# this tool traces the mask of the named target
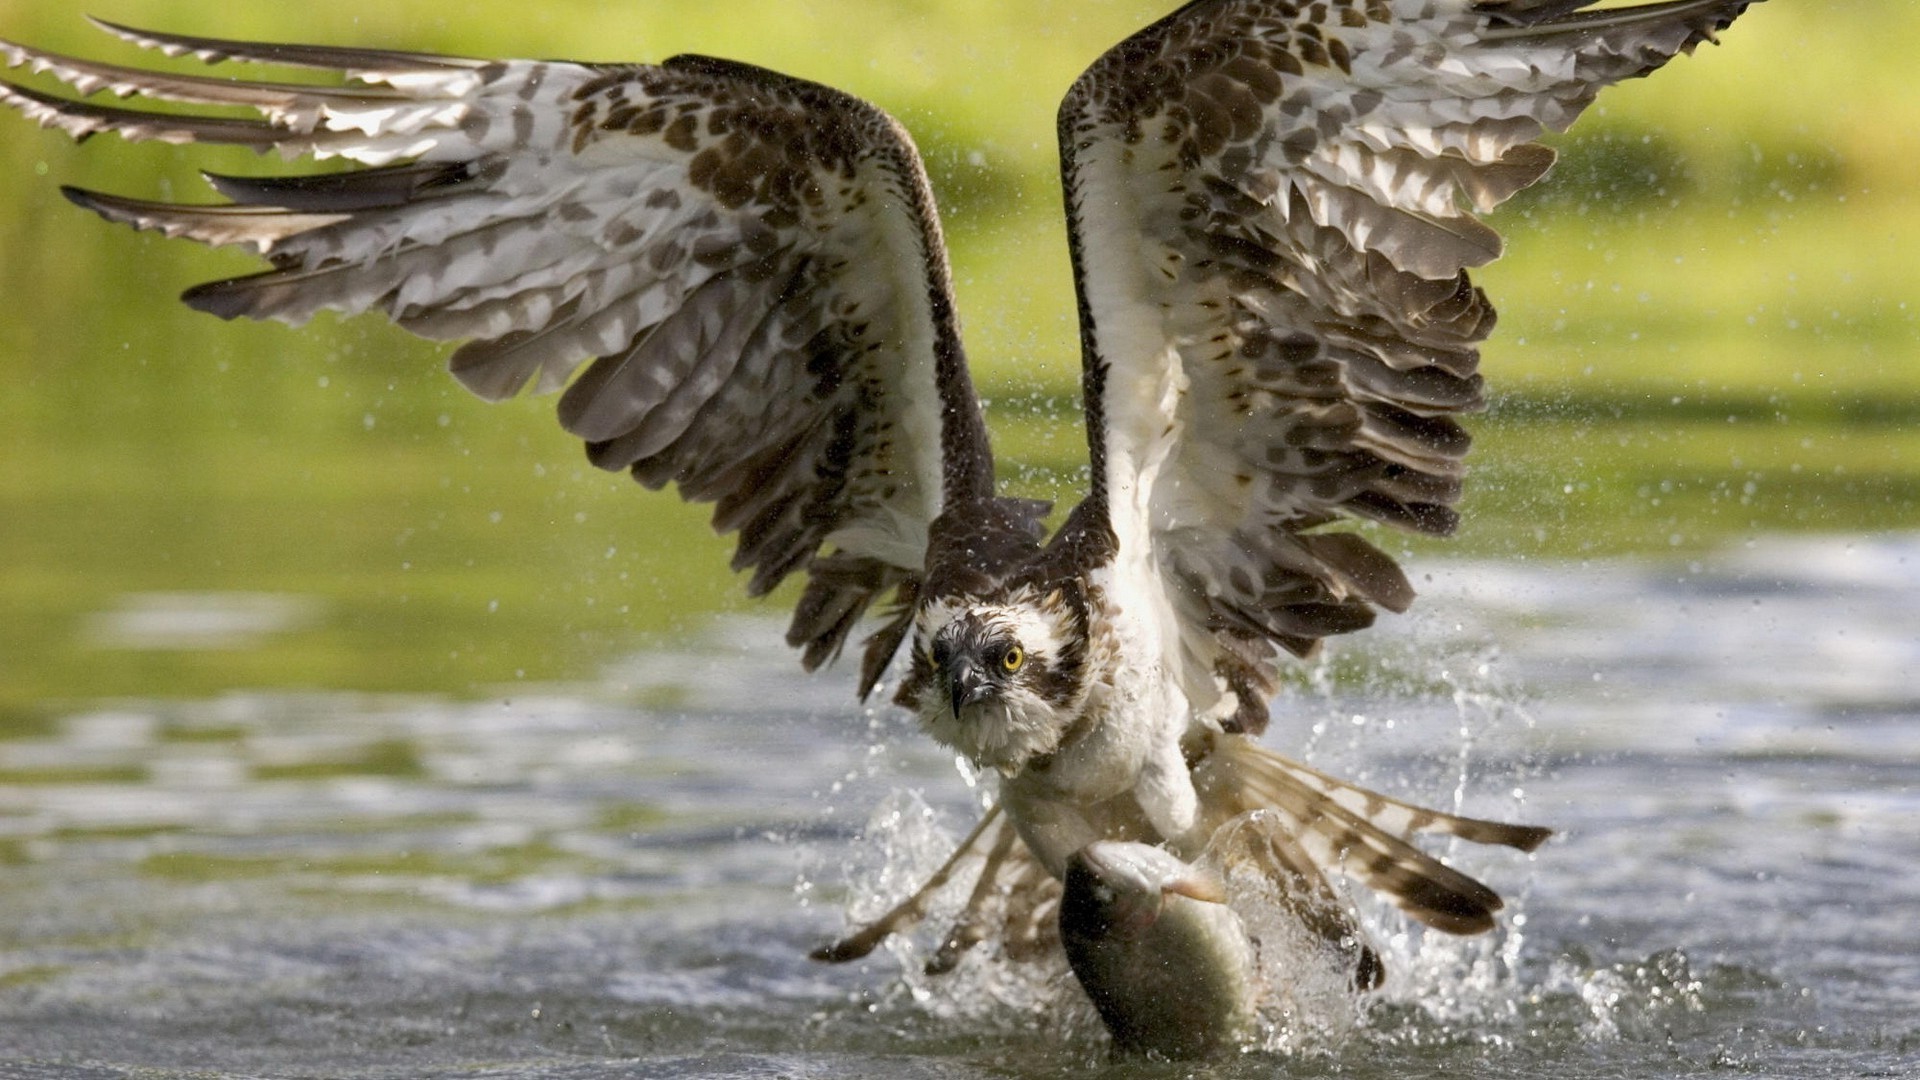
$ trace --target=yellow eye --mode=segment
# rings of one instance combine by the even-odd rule
[[[1017,645],[1012,645],[1004,654],[1001,662],[1004,669],[1009,673],[1016,672],[1023,666],[1025,659],[1024,651]]]

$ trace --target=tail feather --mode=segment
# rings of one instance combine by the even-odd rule
[[[1460,935],[1489,931],[1503,903],[1495,891],[1410,844],[1409,837],[1419,831],[1438,831],[1469,840],[1531,850],[1551,835],[1550,830],[1461,817],[1408,804],[1332,778],[1236,736],[1226,736],[1193,771],[1209,816],[1206,826],[1209,834],[1236,818],[1244,817],[1268,831],[1277,850],[1288,852],[1283,864],[1317,896],[1328,886],[1313,877],[1337,870],[1384,894],[1410,916],[1435,929]]]
[[[1459,816],[1397,800],[1333,777],[1292,759],[1250,745],[1271,768],[1284,772],[1296,782],[1322,794],[1388,832],[1403,836],[1420,832],[1439,832],[1477,843],[1510,847],[1531,853],[1553,834],[1551,829]]]

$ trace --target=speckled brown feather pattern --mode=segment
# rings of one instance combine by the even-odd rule
[[[6,87],[6,99],[41,122],[81,137],[100,131],[173,142],[222,142],[362,162],[362,171],[281,179],[208,178],[234,205],[190,207],[73,191],[74,200],[112,219],[210,243],[252,245],[275,269],[190,290],[187,303],[222,316],[302,321],[319,309],[381,310],[423,337],[466,339],[449,364],[464,385],[490,399],[566,385],[559,416],[598,465],[715,505],[715,528],[740,534],[734,562],[756,595],[813,566],[790,636],[809,668],[833,657],[871,603],[918,581],[930,522],[944,501],[992,498],[992,459],[955,326],[944,246],[925,175],[908,135],[880,109],[826,87],[729,61],[685,55],[656,66],[481,61],[380,51],[228,42],[107,27],[134,44],[209,61],[261,61],[319,67],[346,76],[342,86],[302,86],[157,74],[7,46],[3,55],[77,88],[188,104],[253,106],[262,119],[147,113]]]
[[[461,381],[490,399],[568,384],[560,415],[599,465],[716,505],[715,527],[741,535],[735,561],[755,594],[824,559],[792,627],[809,667],[834,655],[869,604],[924,574],[925,531],[941,506],[986,506],[993,498],[992,458],[961,350],[933,194],[907,134],[881,110],[830,88],[725,60],[683,55],[654,66],[503,62],[386,51],[231,42],[107,27],[133,44],[203,60],[282,63],[340,72],[343,86],[311,86],[151,73],[5,45],[3,55],[76,88],[190,104],[253,106],[263,119],[145,113],[8,86],[6,101],[77,138],[108,130],[135,139],[224,142],[359,162],[364,170],[325,178],[211,179],[233,206],[181,207],[76,191],[74,199],[110,218],[209,243],[252,245],[275,269],[191,290],[188,302],[221,315],[303,320],[319,309],[381,309],[416,334],[467,340],[450,362]],[[1249,642],[1301,653],[1412,598],[1403,576],[1366,543],[1312,532],[1345,515],[1438,534],[1452,530],[1468,439],[1454,417],[1482,403],[1477,347],[1493,327],[1493,309],[1464,273],[1498,254],[1499,238],[1474,217],[1540,177],[1552,154],[1527,140],[1570,122],[1604,83],[1645,73],[1731,22],[1745,2],[1696,0],[1599,11],[1563,0],[1197,0],[1115,47],[1079,79],[1061,107],[1063,166],[1081,300],[1095,491],[1061,545],[1095,566],[1119,544],[1151,543],[1189,637],[1216,635],[1214,680],[1236,694],[1265,684]],[[1121,201],[1097,215],[1136,239],[1089,261],[1085,198],[1092,186]],[[1147,484],[1144,527],[1096,527],[1116,479]],[[1144,401],[1114,392],[1116,368],[1136,381],[1164,376],[1176,397]],[[1137,474],[1145,443],[1180,441],[1152,477]]]
[[[0,82],[0,101],[70,136],[232,144],[356,165],[327,177],[207,178],[229,205],[184,206],[69,190],[70,198],[112,220],[214,245],[250,246],[271,268],[190,290],[187,302],[220,316],[302,321],[321,310],[382,312],[420,336],[464,342],[449,360],[454,376],[486,399],[561,388],[560,419],[598,465],[715,506],[714,527],[739,536],[734,563],[756,595],[806,573],[788,636],[811,668],[837,655],[872,604],[891,594],[894,607],[863,649],[859,690],[866,695],[918,625],[1003,660],[1032,635],[985,705],[915,648],[899,692],[935,736],[1004,771],[1003,799],[935,881],[978,844],[984,869],[935,963],[950,967],[998,911],[1006,952],[1050,947],[1061,860],[1095,838],[1149,843],[1191,860],[1234,827],[1245,860],[1298,896],[1304,926],[1353,953],[1358,987],[1382,976],[1330,874],[1366,884],[1438,930],[1470,934],[1492,927],[1499,896],[1413,846],[1420,831],[1532,851],[1547,831],[1430,811],[1341,782],[1258,746],[1282,651],[1301,655],[1414,599],[1395,562],[1360,535],[1327,527],[1356,519],[1437,535],[1455,529],[1469,439],[1458,419],[1483,404],[1478,351],[1496,315],[1467,273],[1500,255],[1501,238],[1478,217],[1547,173],[1553,154],[1532,140],[1571,123],[1606,84],[1646,74],[1730,25],[1751,0],[1683,0],[1597,8],[1587,0],[1195,0],[1112,49],[1079,78],[1060,107],[1058,133],[1081,333],[1092,490],[1047,540],[1044,505],[997,496],[984,421],[965,365],[934,194],[908,134],[882,110],[827,87],[726,60],[684,55],[653,66],[491,61],[387,51],[231,42],[102,26],[130,43],[172,56],[321,68],[337,85],[298,85],[146,72],[0,43],[0,58],[88,94],[255,111],[257,117],[145,111]],[[856,956],[925,911],[925,889],[829,954]]]
[[[1059,111],[1062,160],[1080,300],[1096,499],[1139,503],[1120,543],[1151,546],[1195,647],[1217,634],[1215,678],[1240,693],[1261,683],[1244,654],[1249,640],[1304,654],[1322,637],[1367,626],[1376,608],[1403,610],[1413,593],[1392,562],[1364,541],[1314,532],[1339,518],[1362,518],[1429,534],[1453,531],[1469,439],[1456,417],[1483,405],[1478,346],[1494,328],[1494,309],[1466,272],[1499,255],[1500,238],[1476,217],[1544,175],[1553,153],[1528,140],[1568,124],[1605,83],[1646,73],[1727,25],[1747,4],[1738,0],[1699,0],[1596,13],[1566,2],[1430,0],[1203,0],[1186,6],[1108,52],[1073,87]]]

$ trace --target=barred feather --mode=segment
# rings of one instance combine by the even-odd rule
[[[899,606],[865,645],[859,681],[866,695],[921,614],[938,611],[951,627],[989,608],[1048,640],[999,652],[1022,677],[1016,756],[1004,759],[1009,811],[990,810],[934,879],[877,921],[816,955],[849,960],[922,917],[931,894],[976,858],[980,873],[929,969],[944,971],[997,924],[1008,955],[1054,947],[1061,867],[1088,844],[1113,838],[1251,865],[1297,899],[1303,925],[1339,944],[1360,938],[1336,878],[1379,891],[1423,924],[1454,934],[1490,929],[1500,896],[1412,843],[1423,831],[1532,851],[1548,830],[1446,814],[1370,792],[1258,747],[1280,650],[1298,654],[1412,603],[1413,587],[1388,555],[1333,523],[1357,518],[1435,535],[1454,530],[1469,439],[1458,419],[1483,404],[1478,350],[1496,315],[1467,272],[1499,256],[1501,238],[1478,217],[1546,175],[1554,156],[1533,139],[1571,124],[1607,84],[1647,74],[1731,24],[1754,0],[1679,0],[1604,7],[1578,0],[1194,0],[1116,47],[1083,74],[1060,107],[1059,131],[1082,339],[1093,491],[1043,547],[1040,505],[996,497],[985,429],[960,346],[942,237],[922,164],[907,134],[882,111],[836,90],[698,55],[628,66],[482,60],[381,50],[236,42],[99,25],[132,45],[176,58],[313,67],[335,81],[315,86],[150,72],[0,43],[0,58],[77,96],[0,81],[0,101],[69,136],[235,145],[348,165],[329,176],[206,177],[225,205],[179,205],[69,189],[70,199],[112,221],[213,245],[249,246],[269,262],[263,272],[195,287],[184,299],[215,315],[301,322],[321,310],[382,313],[422,337],[460,341],[451,373],[487,400],[564,387],[559,418],[599,465],[714,505],[714,527],[739,536],[733,563],[755,595],[807,571],[788,637],[809,668],[834,658],[869,608],[891,593]],[[974,685],[937,692],[932,657],[916,654],[903,699],[950,713],[928,728],[956,742]],[[1378,955],[1355,945],[1355,985],[1379,982]],[[251,109],[252,117],[135,105]]]
[[[1457,816],[1396,800],[1333,778],[1264,748],[1243,736],[1226,736],[1215,741],[1205,759],[1195,768],[1195,781],[1208,815],[1207,834],[1239,818],[1283,850],[1300,852],[1287,860],[1315,895],[1324,891],[1311,877],[1337,871],[1386,896],[1417,920],[1448,933],[1471,934],[1488,931],[1503,903],[1493,890],[1413,846],[1408,840],[1418,832],[1440,832],[1476,842],[1532,851],[1551,836],[1551,830]]]
[[[717,505],[715,527],[741,533],[735,560],[756,595],[824,559],[791,635],[810,667],[837,652],[868,605],[922,573],[929,525],[944,503],[991,496],[991,457],[956,335],[945,254],[923,168],[906,133],[880,110],[827,88],[726,61],[681,56],[656,67],[481,60],[379,50],[236,42],[99,25],[121,39],[168,56],[310,67],[335,75],[337,85],[300,85],[151,72],[0,43],[0,59],[88,94],[180,105],[252,108],[255,118],[135,109],[0,82],[0,101],[77,139],[108,131],[134,141],[236,144],[295,158],[342,158],[362,168],[321,176],[207,179],[231,204],[188,206],[70,190],[72,200],[110,220],[212,245],[247,245],[273,264],[263,272],[190,289],[185,302],[224,318],[271,318],[299,324],[319,311],[380,311],[419,336],[466,341],[450,360],[454,377],[487,400],[568,386],[559,417],[600,465]],[[839,557],[881,568],[857,582],[833,571]]]
[[[1252,635],[1273,647],[1304,654],[1322,637],[1367,626],[1376,606],[1398,611],[1412,596],[1388,558],[1357,538],[1338,545],[1293,541],[1346,517],[1437,535],[1453,531],[1469,439],[1457,418],[1482,406],[1477,347],[1494,327],[1494,309],[1466,274],[1500,255],[1501,238],[1477,217],[1544,176],[1554,155],[1531,139],[1570,124],[1606,84],[1648,73],[1733,22],[1750,0],[1681,0],[1599,10],[1576,0],[1374,0],[1310,4],[1289,0],[1205,0],[1187,5],[1112,49],[1075,82],[1060,110],[1059,133],[1082,330],[1095,495],[1123,549],[1154,552],[1142,590],[1162,589],[1175,616],[1164,657],[1198,707],[1225,706],[1227,635]]]

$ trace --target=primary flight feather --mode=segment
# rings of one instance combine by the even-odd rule
[[[1501,238],[1477,217],[1543,176],[1554,158],[1535,138],[1567,127],[1606,84],[1646,74],[1730,25],[1749,0],[1689,0],[1600,8],[1585,0],[1195,0],[1108,51],[1071,86],[1057,125],[1082,345],[1091,488],[1049,537],[1046,505],[999,496],[983,414],[968,377],[933,191],[908,133],[879,108],[829,88],[739,63],[691,55],[637,65],[482,60],[379,50],[234,42],[100,25],[127,42],[171,56],[324,69],[333,86],[159,74],[0,43],[0,57],[66,84],[80,99],[0,83],[0,99],[69,135],[238,145],[357,166],[321,176],[207,179],[225,203],[183,206],[69,189],[71,199],[113,221],[260,253],[270,269],[190,289],[185,301],[214,315],[302,322],[320,310],[378,311],[423,337],[460,341],[451,372],[482,398],[561,389],[559,418],[597,465],[711,504],[755,595],[806,575],[788,637],[810,669],[836,656],[876,602],[891,609],[863,646],[862,696],[905,649],[898,697],[936,738],[1002,775],[1000,803],[959,852],[985,855],[973,897],[935,965],[982,937],[987,907],[1041,935],[1071,858],[1100,840],[1158,845],[1189,861],[1233,823],[1233,852],[1293,890],[1308,926],[1350,949],[1360,987],[1383,974],[1329,877],[1334,872],[1385,893],[1415,918],[1451,933],[1489,929],[1500,898],[1409,843],[1423,829],[1531,851],[1547,831],[1426,811],[1344,783],[1259,747],[1280,662],[1414,599],[1393,560],[1338,522],[1356,518],[1437,535],[1453,530],[1468,438],[1456,418],[1482,405],[1478,353],[1495,313],[1466,272],[1499,256]],[[856,956],[924,911],[925,891],[821,955]],[[257,118],[132,108],[96,94],[189,106],[246,106]]]

